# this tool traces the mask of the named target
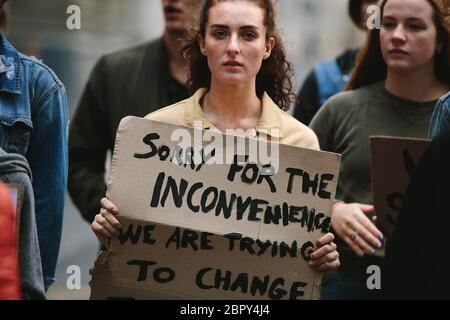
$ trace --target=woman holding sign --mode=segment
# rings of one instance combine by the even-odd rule
[[[253,0],[225,1],[212,0],[203,2],[198,30],[188,35],[184,52],[189,61],[190,68],[188,85],[194,94],[191,98],[148,115],[148,119],[180,125],[193,126],[195,122],[201,122],[204,128],[222,131],[229,129],[243,129],[252,136],[259,137],[261,133],[269,133],[268,139],[272,140],[279,139],[280,143],[306,148],[319,149],[317,138],[311,130],[283,111],[288,109],[292,100],[291,66],[286,60],[284,49],[276,30],[274,6],[271,0]],[[317,250],[311,254],[310,266],[319,271],[333,270],[339,266],[339,258],[333,236],[330,232],[319,239],[316,244]],[[117,207],[104,197],[101,202],[102,208],[92,224],[92,228],[102,243],[108,237],[118,236],[121,226],[116,217],[118,213]]]
[[[431,116],[437,100],[450,90],[450,17],[448,1],[440,0],[385,0],[381,2],[382,25],[380,30],[372,30],[365,46],[359,54],[355,71],[349,85],[349,92],[342,93],[332,99],[323,107],[312,121],[311,126],[318,136],[322,149],[343,154],[342,158],[337,195],[341,201],[335,203],[332,213],[332,228],[343,244],[341,252],[342,266],[323,287],[322,292],[324,298],[345,299],[369,298],[372,294],[368,287],[369,276],[374,289],[380,289],[380,268],[384,259],[373,254],[382,247],[383,235],[371,221],[375,213],[372,204],[370,158],[370,135],[383,135],[420,138],[426,138]]]

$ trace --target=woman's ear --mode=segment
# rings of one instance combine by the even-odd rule
[[[206,56],[205,43],[204,38],[200,35],[202,34],[198,34],[197,39],[201,53]]]
[[[270,38],[266,43],[265,49],[264,60],[269,58],[274,47],[276,43],[275,39],[272,37],[270,37]]]

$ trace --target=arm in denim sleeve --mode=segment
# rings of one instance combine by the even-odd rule
[[[100,199],[105,196],[106,190],[106,186],[104,178],[105,170],[105,160],[107,151],[109,147],[108,143],[107,126],[108,117],[107,113],[104,109],[105,105],[103,91],[104,83],[103,79],[104,75],[104,59],[101,59],[98,64],[94,67],[88,82],[85,88],[75,114],[72,119],[69,130],[69,192],[74,203],[77,207],[85,220],[91,223],[100,209]]]
[[[67,98],[64,86],[57,80],[45,93],[32,102],[33,130],[27,157],[32,171],[32,180],[35,202],[36,218],[40,250],[43,268],[44,281],[46,289],[54,280],[55,271],[57,262],[62,230],[63,217],[67,179],[68,156],[67,151]]]
[[[437,104],[431,120],[429,134],[429,139],[434,139],[442,133],[447,129],[450,128],[450,93],[445,96],[441,98]]]

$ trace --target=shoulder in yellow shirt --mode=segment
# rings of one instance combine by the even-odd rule
[[[288,145],[316,150],[320,150],[317,137],[311,129],[298,121],[290,115],[279,108],[265,92],[262,101],[262,113],[255,129],[257,133],[267,133],[273,141]],[[187,99],[161,109],[150,114],[144,118],[161,122],[190,127],[194,127],[194,122],[201,122],[204,129],[216,128],[205,117],[199,102],[206,92],[206,89],[199,89],[194,95]]]

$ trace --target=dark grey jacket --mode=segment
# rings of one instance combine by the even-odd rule
[[[188,98],[188,90],[173,78],[170,71],[168,51],[161,38],[137,47],[122,50],[102,57],[95,66],[86,85],[78,106],[70,124],[69,135],[69,192],[74,203],[77,207],[85,220],[91,223],[100,209],[100,199],[105,196],[106,191],[105,174],[105,160],[108,152],[113,150],[117,127],[123,117],[132,115],[142,117],[158,109]]]
[[[20,184],[22,192],[22,203],[20,215],[19,246],[19,256],[22,293],[23,299],[46,299],[38,240],[35,214],[33,190],[31,183],[31,172],[26,158],[18,154],[7,153],[0,147],[0,180],[8,184]]]

